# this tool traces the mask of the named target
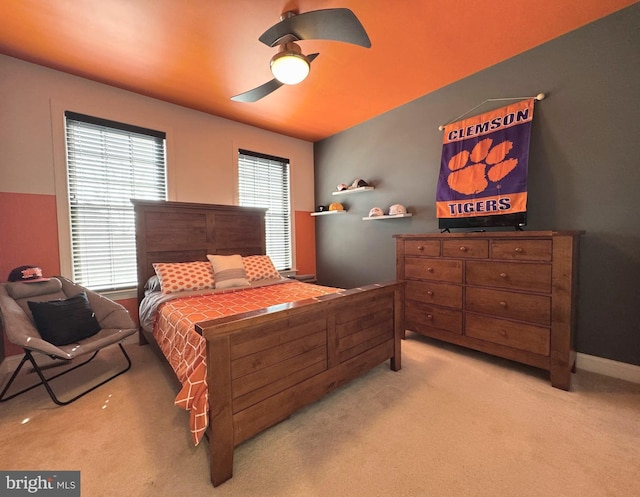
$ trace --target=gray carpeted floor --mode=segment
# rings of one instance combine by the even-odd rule
[[[236,448],[233,479],[215,489],[210,485],[206,440],[196,448],[189,443],[187,413],[173,406],[176,384],[170,372],[150,348],[131,343],[126,346],[133,360],[132,370],[69,406],[56,407],[41,388],[0,405],[0,470],[80,470],[82,496],[260,496],[314,497],[349,496],[491,497],[640,496],[640,386],[578,370],[574,376],[572,393],[551,388],[545,372],[411,335],[403,343],[403,370],[394,374],[386,364]],[[107,352],[96,368],[108,368],[108,361],[120,361],[117,348]]]

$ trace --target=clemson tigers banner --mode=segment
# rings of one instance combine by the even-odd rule
[[[436,212],[438,218],[470,217],[525,212],[527,204],[527,178],[530,135],[535,100],[531,98],[476,116],[450,124],[445,126],[440,172],[436,197]]]

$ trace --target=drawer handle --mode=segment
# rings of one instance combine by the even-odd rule
[[[418,245],[418,250],[420,251],[424,251],[424,246],[420,245],[419,247]]]
[[[433,267],[429,267],[428,266],[427,271],[432,273],[434,271]]]
[[[465,252],[467,251],[467,248],[464,246],[460,246],[459,249],[460,251]]]
[[[520,247],[516,247],[515,250],[515,252],[519,253],[523,252],[523,249]]]
[[[427,291],[427,295],[432,296],[433,296],[433,291],[429,290]]]
[[[503,307],[507,307],[507,303],[505,301],[501,301],[500,300],[499,305]]]
[[[507,278],[507,273],[506,273],[503,272],[498,275],[502,278]]]
[[[431,314],[427,314],[427,316],[426,316],[428,320],[433,320],[433,315]]]

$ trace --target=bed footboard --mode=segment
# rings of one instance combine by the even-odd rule
[[[209,434],[211,481],[215,487],[232,477],[234,447],[256,434],[287,418],[295,411],[313,402],[388,359],[392,370],[401,369],[400,337],[404,327],[402,311],[404,284],[399,282],[372,285],[293,303],[274,306],[262,310],[201,323],[196,327],[207,341],[207,358],[210,413]]]

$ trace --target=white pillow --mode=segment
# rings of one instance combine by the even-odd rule
[[[219,255],[206,255],[212,265],[215,277],[215,288],[217,289],[250,286],[244,267],[241,254],[227,256]]]

